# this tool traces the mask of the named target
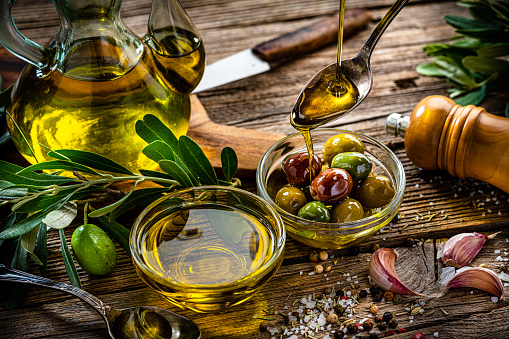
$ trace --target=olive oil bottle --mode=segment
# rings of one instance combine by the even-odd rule
[[[133,171],[145,168],[152,169],[158,165],[141,153],[146,144],[136,133],[135,122],[148,114],[153,114],[169,127],[177,137],[187,133],[190,117],[190,94],[203,75],[205,60],[204,48],[198,31],[177,0],[153,0],[151,14],[148,25],[149,32],[144,39],[138,37],[124,24],[119,15],[121,0],[62,0],[54,3],[62,23],[60,30],[44,48],[20,35],[12,22],[4,23],[10,28],[0,32],[0,40],[7,49],[29,62],[13,87],[8,124],[14,143],[22,155],[32,164],[51,159],[47,156],[48,150],[73,149],[94,152],[106,156]]]

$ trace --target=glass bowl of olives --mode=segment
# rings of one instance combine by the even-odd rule
[[[277,210],[284,222],[289,235],[300,242],[316,248],[327,249],[338,249],[350,247],[369,237],[391,221],[397,214],[401,205],[405,187],[405,173],[402,164],[391,150],[373,138],[357,132],[335,129],[316,129],[311,131],[314,152],[313,161],[309,161],[306,145],[303,137],[299,132],[282,139],[268,149],[261,159],[257,169],[256,180],[258,194]],[[310,168],[314,173],[310,181]]]

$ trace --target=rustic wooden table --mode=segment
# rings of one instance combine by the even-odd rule
[[[443,20],[444,14],[467,15],[467,11],[451,1],[437,0],[412,0],[390,26],[378,45],[372,57],[374,84],[370,95],[356,111],[331,125],[359,131],[386,143],[393,142],[396,146],[395,152],[404,165],[407,178],[406,189],[399,219],[353,250],[329,251],[328,263],[334,267],[327,277],[323,274],[309,275],[314,265],[307,256],[315,250],[288,238],[283,266],[257,295],[243,305],[212,314],[199,314],[172,306],[144,284],[137,275],[128,256],[120,248],[118,265],[113,273],[105,277],[92,277],[79,269],[83,288],[112,306],[120,308],[138,304],[164,307],[188,316],[200,326],[204,338],[272,338],[270,334],[259,330],[260,316],[282,320],[274,311],[285,312],[296,310],[303,296],[322,294],[325,288],[334,286],[356,291],[369,288],[368,263],[374,245],[397,248],[400,256],[396,263],[398,273],[409,286],[424,292],[435,290],[440,266],[435,259],[437,245],[441,239],[463,232],[502,230],[501,234],[488,242],[471,265],[483,264],[497,272],[506,270],[509,243],[509,195],[483,182],[456,179],[445,173],[422,171],[408,160],[401,140],[387,135],[384,130],[385,118],[392,112],[409,113],[421,98],[434,94],[446,95],[448,86],[443,79],[420,76],[414,69],[420,63],[429,61],[422,48],[425,44],[445,41],[455,33]],[[271,38],[314,22],[338,11],[338,0],[275,0],[271,1],[231,0],[182,0],[183,4],[201,32],[206,47],[208,62],[212,62]],[[303,86],[314,73],[335,60],[336,46],[330,46],[319,51],[286,63],[266,73],[201,93],[198,96],[212,120],[219,124],[285,134],[295,133],[289,122],[289,112]],[[380,312],[393,311],[397,316],[399,326],[409,331],[394,338],[412,338],[416,332],[422,332],[429,338],[509,338],[509,309],[504,302],[493,302],[488,293],[472,289],[456,289],[440,298],[419,300],[425,303],[425,312],[410,319],[405,309],[412,300],[406,296],[400,304],[377,302]],[[75,298],[49,290],[30,287],[19,309],[9,310],[0,305],[0,338],[108,338],[104,322],[91,308]],[[53,36],[60,22],[48,0],[20,1],[15,6],[15,20],[22,32],[41,44]],[[369,9],[374,19],[368,28],[345,41],[344,58],[353,57],[363,44],[372,29],[391,4],[391,0],[348,0],[347,8],[360,7]],[[124,20],[137,34],[144,35],[151,0],[125,0],[121,9]],[[49,278],[59,281],[68,282],[61,256],[57,232],[49,232]],[[24,65],[4,50],[0,50],[0,74],[4,79],[3,88],[13,82]],[[501,113],[506,106],[499,93],[489,97],[482,105],[491,113]],[[1,147],[0,159],[23,163],[11,143]],[[366,317],[373,300],[369,295],[357,307],[353,319],[359,320]],[[243,188],[255,192],[254,178],[244,178]],[[404,242],[409,238],[415,239],[416,246],[407,247]],[[321,331],[312,337],[321,338],[330,331]],[[7,263],[11,259],[2,253],[2,262]],[[133,220],[124,220],[127,226]]]

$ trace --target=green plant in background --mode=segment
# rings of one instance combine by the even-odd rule
[[[417,70],[421,75],[446,77],[448,81],[454,88],[449,89],[450,95],[459,105],[479,105],[489,91],[502,90],[507,90],[509,86],[507,79],[509,75],[509,4],[501,1],[481,0],[462,0],[456,4],[468,8],[472,19],[458,16],[446,15],[444,20],[454,28],[459,35],[452,37],[454,41],[448,44],[442,43],[425,45],[424,50],[432,58],[432,62],[418,65]],[[506,107],[506,116],[509,116],[509,101]]]
[[[190,138],[184,135],[177,139],[171,131],[154,115],[147,115],[136,123],[136,133],[149,144],[141,151],[148,157],[159,164],[162,171],[140,170],[140,174],[134,173],[110,159],[94,153],[68,149],[51,150],[47,153],[53,160],[39,163],[25,168],[0,160],[0,205],[10,204],[10,214],[0,222],[0,246],[7,241],[15,243],[16,247],[10,267],[28,271],[28,257],[38,264],[42,275],[46,276],[47,266],[47,232],[53,228],[59,231],[63,260],[69,279],[73,285],[80,287],[80,282],[74,262],[65,238],[64,230],[78,215],[78,205],[86,201],[84,211],[85,218],[95,218],[100,226],[129,254],[129,230],[115,220],[128,210],[136,206],[143,208],[170,191],[177,189],[205,185],[239,186],[240,182],[234,178],[238,163],[236,153],[228,146],[221,151],[221,158],[224,180],[218,178],[214,169],[201,148]],[[97,209],[91,207],[95,196],[107,193],[119,196],[115,202]],[[18,305],[23,295],[21,287],[13,286],[11,292],[6,294],[6,307],[12,308]],[[108,186],[114,183],[124,181],[132,182],[132,189],[126,193],[111,190]],[[151,181],[159,186],[135,189],[143,181]],[[66,175],[71,172],[75,175]]]

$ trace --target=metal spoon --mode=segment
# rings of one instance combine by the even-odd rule
[[[104,304],[102,301],[85,291],[73,286],[30,274],[25,272],[9,268],[0,263],[0,282],[11,282],[37,285],[42,287],[51,288],[71,294],[83,300],[93,307],[103,318],[107,325],[110,336],[115,339],[148,339],[152,338],[169,339],[197,339],[201,338],[201,331],[193,321],[185,317],[164,309],[146,306],[136,307],[118,310]]]
[[[357,101],[353,106],[347,109],[311,118],[301,114],[300,107],[304,99],[304,91],[319,82],[336,75],[337,71],[337,63],[332,64],[324,68],[316,74],[313,77],[306,85],[299,96],[292,112],[292,123],[295,127],[305,129],[314,128],[324,124],[350,112],[358,106],[367,96],[371,89],[373,80],[370,64],[370,57],[378,41],[389,25],[409,0],[397,0],[376,27],[356,57],[346,60],[341,61],[340,72],[357,87],[359,94]]]

